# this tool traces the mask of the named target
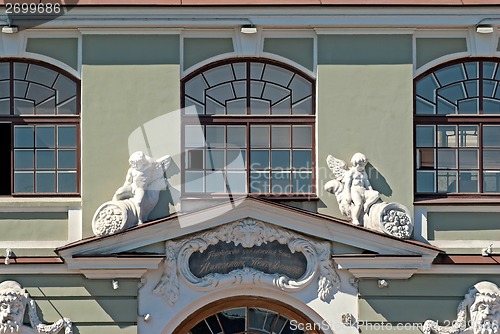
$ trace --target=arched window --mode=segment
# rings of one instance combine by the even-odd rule
[[[53,66],[41,62],[22,59],[0,59],[0,155],[2,162],[0,169],[1,180],[0,185],[0,195],[76,195],[79,191],[79,162],[80,86],[79,81],[71,75]]]
[[[268,300],[264,298],[248,297],[240,297],[236,298],[229,298],[212,303],[197,311],[174,330],[174,334],[188,333],[195,334],[217,333],[232,334],[271,334],[275,333],[290,334],[321,334],[327,326],[326,322],[314,323],[304,315],[291,307],[280,302]]]
[[[209,65],[188,76],[182,81],[183,121],[184,172],[183,193],[243,193],[283,195],[302,195],[314,193],[314,80],[303,73],[287,65],[265,59],[244,59],[238,58]]]
[[[416,78],[414,83],[415,95],[415,111],[414,115],[415,133],[415,181],[416,196],[467,194],[500,195],[500,59],[480,58],[482,59],[466,59],[445,64],[430,70]]]

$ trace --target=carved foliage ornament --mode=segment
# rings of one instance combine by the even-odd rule
[[[38,317],[36,310],[36,304],[26,291],[20,284],[14,281],[3,281],[0,285],[0,333],[22,334],[23,330],[23,320],[26,309],[28,306],[28,313],[32,329],[41,334],[54,334],[59,332],[64,328],[64,334],[73,334],[71,320],[67,318],[63,318],[52,324],[43,324]]]
[[[323,301],[328,302],[333,299],[335,293],[340,286],[340,279],[332,265],[330,242],[318,242],[306,239],[301,235],[255,220],[247,218],[218,228],[179,242],[170,241],[166,242],[166,255],[164,273],[160,281],[154,290],[154,294],[163,296],[172,306],[179,297],[177,270],[186,283],[199,290],[206,291],[238,284],[244,284],[257,285],[264,284],[278,288],[284,291],[293,292],[301,290],[309,284],[317,277],[318,283],[318,297]],[[307,262],[304,274],[299,279],[294,279],[279,273],[269,274],[249,266],[245,266],[225,273],[212,272],[202,277],[195,276],[189,268],[189,259],[194,252],[204,252],[209,246],[221,243],[233,243],[235,247],[240,245],[244,248],[252,248],[274,242],[287,246],[291,253],[302,252]]]

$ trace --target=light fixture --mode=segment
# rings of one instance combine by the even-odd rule
[[[117,279],[113,279],[112,282],[112,286],[114,290],[117,290],[119,287],[119,281]]]
[[[253,34],[257,33],[257,28],[253,25],[249,24],[251,25],[245,25],[241,26],[241,33],[248,34]]]
[[[151,319],[151,315],[148,313],[144,315],[143,318],[145,322],[147,322]]]
[[[388,282],[384,279],[379,279],[378,282],[378,287],[382,289],[383,288],[389,287],[387,286],[389,285]]]
[[[489,25],[485,25],[484,24],[480,25],[477,25],[476,28],[476,32],[478,33],[485,34],[489,34],[494,32],[494,30],[493,26]]]
[[[10,26],[3,26],[2,29],[2,33],[9,34],[17,33],[19,31],[17,26],[12,26],[8,25]]]
[[[5,265],[9,265],[10,263],[10,258],[12,255],[12,250],[9,248],[7,248],[6,251],[6,256],[4,261]]]

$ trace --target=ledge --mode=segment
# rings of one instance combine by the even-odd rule
[[[75,198],[75,197],[24,197],[0,196],[0,209],[15,208],[33,208],[60,207],[82,207],[82,199],[79,197]]]

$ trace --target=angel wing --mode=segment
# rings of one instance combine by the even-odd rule
[[[154,161],[153,165],[154,169],[151,174],[151,179],[153,180],[161,178],[164,178],[164,175],[165,171],[169,168],[171,161],[171,157],[168,155],[166,155]]]
[[[336,180],[340,181],[343,179],[344,175],[348,169],[347,164],[345,161],[336,158],[329,154],[326,160],[328,166],[332,171],[334,175]]]

